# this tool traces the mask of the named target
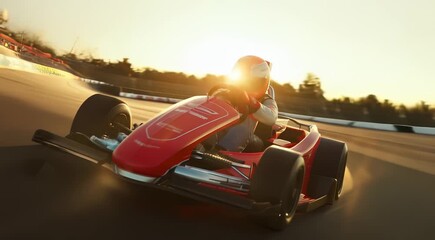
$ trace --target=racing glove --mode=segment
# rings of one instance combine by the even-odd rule
[[[254,113],[261,107],[261,103],[258,100],[251,96],[245,91],[240,89],[234,86],[224,84],[218,85],[212,88],[208,93],[209,96],[220,96],[226,99],[231,102],[231,103],[240,113],[245,114],[249,114]]]
[[[241,96],[242,100],[241,98],[241,102],[239,103],[243,105],[239,107],[241,108],[245,107],[246,108],[245,113],[250,114],[254,113],[261,107],[261,103],[256,99],[248,94],[246,91],[242,91]]]
[[[249,95],[246,91],[235,88],[236,89],[231,89],[231,94],[229,95],[233,97],[232,101],[236,108],[238,109],[240,113],[245,114],[250,114],[254,113],[261,107],[261,103],[253,97]]]

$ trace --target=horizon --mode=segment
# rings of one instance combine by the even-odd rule
[[[387,99],[396,105],[414,106],[423,100],[432,107],[435,103],[435,81],[431,80],[435,77],[431,64],[435,56],[435,18],[429,9],[434,9],[435,2],[422,0],[409,3],[405,1],[366,1],[362,3],[336,0],[320,5],[318,0],[307,3],[288,1],[259,2],[255,1],[220,2],[188,0],[183,2],[131,0],[127,5],[114,0],[87,2],[83,0],[58,2],[53,0],[42,0],[37,2],[5,0],[0,8],[9,10],[9,22],[6,26],[14,30],[23,30],[40,35],[44,42],[56,49],[58,53],[68,52],[73,48],[75,53],[91,53],[96,58],[101,58],[107,61],[117,61],[128,57],[134,67],[149,67],[161,71],[181,72],[199,77],[207,74],[226,75],[239,57],[250,54],[258,55],[272,62],[272,78],[281,84],[289,83],[297,89],[310,71],[318,76],[327,99],[347,97],[356,99],[373,94],[381,101]],[[101,3],[106,7],[101,11]],[[49,11],[43,6],[51,6]]]

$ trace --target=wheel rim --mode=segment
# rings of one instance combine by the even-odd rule
[[[109,121],[107,130],[105,131],[107,135],[108,135],[111,137],[116,137],[116,136],[119,132],[123,132],[125,131],[116,125],[119,124],[128,128],[130,127],[130,121],[127,115],[123,113],[120,113],[110,118]]]
[[[300,169],[294,183],[291,186],[293,190],[291,192],[285,200],[285,203],[283,207],[283,216],[287,223],[289,223],[293,217],[293,216],[296,211],[296,210],[299,200],[302,188],[303,174],[304,170]]]

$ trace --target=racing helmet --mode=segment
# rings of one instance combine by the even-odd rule
[[[249,55],[241,58],[236,62],[229,77],[229,84],[234,85],[247,92],[251,96],[257,99],[260,99],[264,96],[268,89],[270,84],[270,79],[271,63],[261,58],[256,56]]]

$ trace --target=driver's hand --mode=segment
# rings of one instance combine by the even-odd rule
[[[231,95],[235,98],[235,104],[239,111],[244,114],[250,114],[255,112],[261,107],[261,103],[256,99],[248,94],[246,91],[238,89],[233,89],[230,91],[233,91]]]
[[[233,86],[229,85],[221,84],[223,85],[218,85],[210,89],[207,96],[214,96],[229,101],[240,113],[245,114],[250,114],[255,112],[261,107],[261,103],[258,100],[251,96],[245,91]]]
[[[261,107],[261,103],[255,98],[251,96],[249,96],[250,100],[249,105],[249,114],[254,113]]]

